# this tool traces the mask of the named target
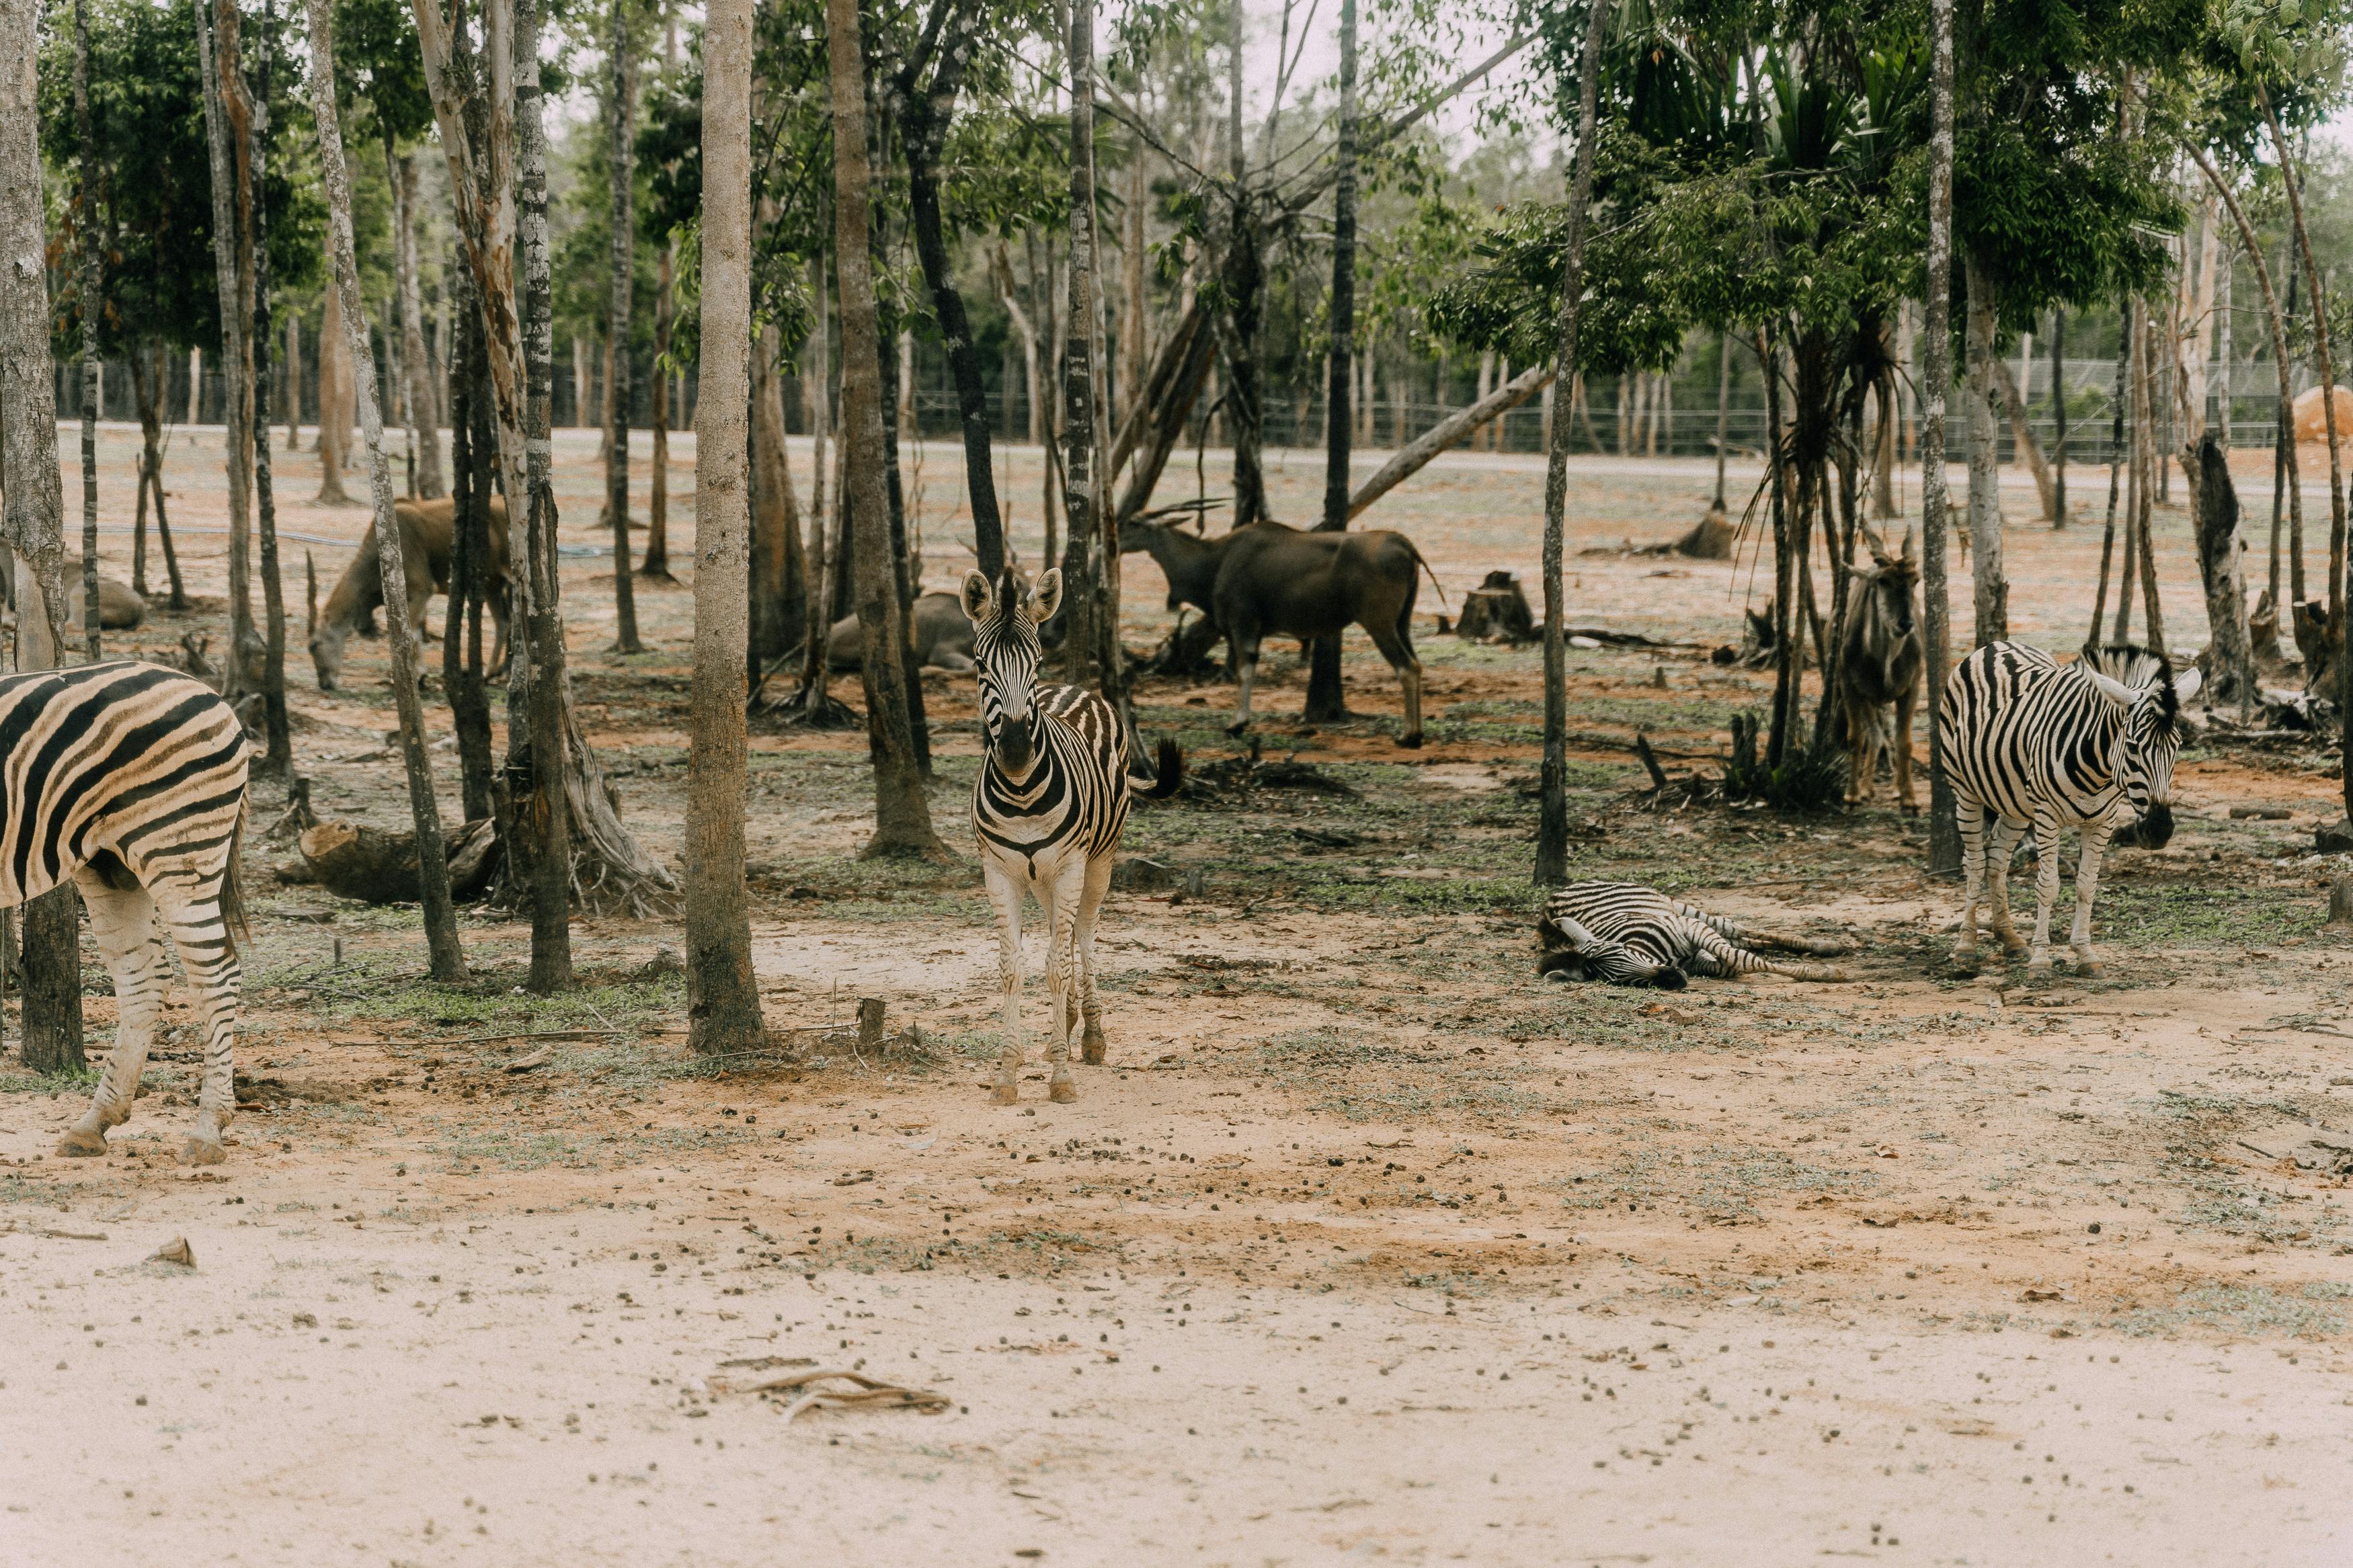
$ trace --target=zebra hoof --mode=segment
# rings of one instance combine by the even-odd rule
[[[2049,982],[2052,976],[2052,963],[2048,954],[2030,958],[2028,968],[2028,979],[2030,983],[2038,984]]]
[[[1951,955],[1951,963],[1955,970],[1964,974],[1976,974],[1979,968],[1979,953],[1974,946],[1956,947]]]
[[[2071,963],[2076,975],[2083,978],[2096,978],[2102,973],[2102,963],[2088,952],[2077,952]]]
[[[1104,1065],[1107,1050],[1107,1042],[1100,1028],[1089,1026],[1082,1036],[1081,1058],[1083,1065],[1097,1066]]]
[[[1011,1105],[1018,1102],[1018,1092],[1017,1084],[1002,1081],[992,1088],[991,1103],[997,1105]]]
[[[103,1131],[77,1126],[69,1130],[59,1140],[55,1151],[59,1156],[76,1158],[104,1156],[109,1150]]]
[[[226,1152],[220,1142],[192,1136],[184,1142],[178,1158],[182,1164],[195,1166],[218,1164],[227,1162]]]
[[[1063,1104],[1075,1103],[1079,1098],[1074,1082],[1058,1081],[1050,1084],[1050,1099],[1053,1103]]]

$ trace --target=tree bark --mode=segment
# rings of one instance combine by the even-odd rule
[[[635,225],[633,194],[636,72],[630,52],[628,0],[612,0],[609,53],[611,202],[611,267],[607,314],[608,343],[607,458],[607,512],[614,544],[617,633],[615,651],[626,655],[644,652],[636,616],[629,543],[628,442],[631,367],[629,352],[631,307],[633,302]]]
[[[1997,380],[2003,371],[1994,343],[1995,316],[1991,279],[1974,255],[1965,258],[1968,293],[1967,349],[1971,430],[1968,504],[1976,645],[1980,646],[2007,638],[2007,584],[2003,567],[1997,440],[1992,404]]]
[[[904,640],[895,566],[890,558],[881,391],[880,329],[870,247],[868,132],[858,0],[827,0],[835,196],[834,249],[844,340],[841,387],[847,521],[854,538],[857,595],[870,746],[876,773],[877,830],[862,855],[914,855],[939,859],[946,855],[934,830],[913,737],[901,650]],[[824,622],[809,626],[810,641],[824,642]]]
[[[965,74],[976,47],[981,7],[976,0],[950,0],[942,25],[925,27],[926,44],[901,69],[894,83],[902,106],[901,126],[908,169],[911,229],[941,334],[957,398],[977,567],[993,584],[1004,570],[1005,548],[1002,516],[995,488],[987,404],[982,367],[962,293],[955,283],[941,205],[939,160]],[[935,57],[928,84],[922,79],[922,70]]]
[[[290,310],[287,315],[285,353],[286,384],[285,417],[286,421],[285,450],[291,452],[298,449],[301,411],[302,382],[302,364],[301,355],[301,318]]]
[[[1951,380],[1949,306],[1952,251],[1952,189],[1955,136],[1953,0],[1929,0],[1931,132],[1928,168],[1928,226],[1922,352],[1920,443],[1923,467],[1923,595],[1930,784],[1928,871],[1948,877],[1959,871],[1961,860],[1954,791],[1942,755],[1938,720],[1950,660],[1947,534],[1950,516],[1946,468],[1946,416]]]
[[[748,673],[755,683],[801,643],[808,628],[807,595],[797,502],[786,450],[782,382],[775,368],[782,349],[773,323],[762,331],[751,357],[750,450],[750,552]]]
[[[417,241],[418,173],[415,153],[402,153],[396,169],[399,206],[396,259],[407,395],[409,437],[416,461],[416,487],[418,496],[431,500],[447,494],[440,449],[440,399],[426,347]]]
[[[1326,474],[1321,531],[1345,531],[1349,514],[1353,420],[1356,256],[1357,0],[1340,0],[1339,119],[1335,156],[1338,165],[1335,187],[1333,277],[1329,305],[1330,333],[1326,404]],[[1312,650],[1310,677],[1304,702],[1304,718],[1311,722],[1335,721],[1347,717],[1341,667],[1341,637],[1336,634],[1315,639]]]
[[[317,401],[319,416],[314,447],[320,459],[321,482],[314,504],[341,506],[352,503],[342,479],[350,420],[343,403],[344,360],[347,349],[340,297],[334,289],[327,289],[318,342]]]
[[[249,666],[263,650],[253,626],[250,590],[252,357],[248,337],[253,308],[253,279],[238,242],[249,215],[249,189],[243,174],[242,135],[234,122],[225,82],[238,73],[238,15],[232,0],[192,0],[197,8],[197,35],[213,184],[214,243],[222,321],[227,489],[227,563],[230,654],[225,661],[224,694],[233,699],[256,684]]]
[[[2305,218],[2300,180],[2265,89],[2258,82],[2256,91],[2281,166],[2296,243],[2311,305],[2330,465],[2331,497],[2330,574],[2327,588],[2330,625],[2341,624],[2346,599],[2347,498],[2342,469],[2332,350],[2324,294]],[[2348,682],[2353,682],[2353,659],[2340,660],[2340,671]],[[2348,769],[2345,784],[2348,800],[2353,803],[2353,769]],[[2345,710],[2348,735],[2353,735],[2353,707]],[[2300,463],[2295,479],[2300,485]]]
[[[697,410],[695,617],[687,823],[687,927],[690,1047],[699,1054],[722,1055],[756,1048],[765,1034],[752,963],[744,871],[747,747],[745,722],[749,520],[746,466],[751,321],[751,119],[752,0],[709,0],[704,34],[702,266],[700,325],[702,394]]]
[[[360,290],[352,222],[350,188],[332,79],[329,0],[306,0],[312,59],[312,104],[322,179],[328,204],[329,247],[334,268],[330,286],[340,295],[355,373],[354,388],[363,438],[367,452],[378,553],[385,591],[383,597],[403,759],[415,829],[423,917],[432,975],[442,984],[460,984],[469,977],[458,934],[418,689],[420,630],[410,626],[406,573],[390,466],[385,451],[375,367]]]
[[[259,775],[290,781],[294,773],[285,684],[285,610],[276,522],[272,456],[262,390],[270,384],[271,320],[265,175],[269,130],[269,84],[275,30],[274,0],[264,0],[264,44],[257,65],[258,90],[248,90],[242,70],[224,70],[224,102],[236,141],[240,224],[237,243],[240,267],[249,279],[252,316],[246,337],[250,367],[247,384],[254,390],[251,424],[254,500],[256,503],[264,617],[259,657],[266,752],[256,772]]]
[[[1091,0],[1076,0],[1065,21],[1071,101],[1069,258],[1063,330],[1062,474],[1066,527],[1062,564],[1065,680],[1080,688],[1112,681],[1117,674],[1104,659],[1105,617],[1113,606],[1118,561],[1105,555],[1099,528],[1096,464],[1096,367],[1092,328],[1095,308],[1095,212],[1092,147],[1093,78]]]
[[[1348,516],[1353,519],[1398,485],[1462,440],[1466,435],[1519,405],[1554,380],[1557,366],[1541,363],[1527,370],[1469,406],[1455,411],[1399,449],[1349,499]]]
[[[2068,523],[2066,477],[2068,433],[2064,363],[2064,307],[2054,307],[2052,339],[2052,395],[2054,421],[2054,440],[2051,457],[2055,507],[2052,517],[2053,529],[2064,529]]]
[[[2006,362],[1995,353],[1988,361],[1990,377],[2002,400],[2019,458],[2026,464],[2034,479],[2044,517],[2055,526],[2062,525],[2061,500],[2056,475],[2031,426],[2029,408],[2018,383]]]
[[[1543,548],[1545,734],[1540,776],[1539,824],[1533,880],[1539,886],[1556,886],[1567,881],[1568,818],[1567,765],[1567,715],[1564,566],[1569,421],[1557,420],[1548,452]],[[1583,285],[1583,257],[1598,127],[1599,67],[1609,9],[1597,4],[1590,7],[1579,71],[1580,106],[1567,217],[1556,365],[1575,372]]]
[[[80,453],[82,492],[81,580],[87,658],[93,662],[101,658],[101,633],[99,603],[97,439],[101,369],[98,343],[99,321],[102,310],[101,245],[97,207],[96,143],[89,99],[89,33],[86,0],[73,0],[73,22],[75,41],[73,89],[77,141],[77,225],[79,240],[79,318],[78,348],[81,384]]]
[[[2211,630],[2207,658],[2211,702],[2236,701],[2243,708],[2257,696],[2255,662],[2249,626],[2238,530],[2241,510],[2225,455],[2213,435],[2203,437],[2199,447],[2200,482],[2195,489],[2197,542]]]
[[[668,503],[669,435],[672,413],[670,404],[670,372],[674,300],[675,242],[666,241],[659,258],[655,302],[654,377],[651,391],[651,450],[648,524],[643,556],[638,570],[640,575],[658,582],[673,581],[669,563],[667,531]]]
[[[444,637],[444,675],[457,741],[466,820],[498,816],[502,841],[513,837],[493,788],[492,741],[482,626],[489,577],[493,450],[481,317],[470,296],[470,274],[454,267],[445,283],[464,303],[452,316],[448,357],[454,484],[453,544]]]

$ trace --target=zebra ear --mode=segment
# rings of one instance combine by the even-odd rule
[[[1058,567],[1048,571],[1041,575],[1030,595],[1029,609],[1034,621],[1042,624],[1052,619],[1060,605],[1062,588],[1061,570]]]
[[[1598,944],[1599,940],[1586,928],[1571,917],[1564,914],[1552,917],[1552,924],[1569,942],[1571,951],[1580,953],[1587,952]]]
[[[2202,685],[2202,671],[2193,666],[2178,678],[2175,684],[2175,693],[2178,701],[2186,702],[2197,694]]]
[[[977,570],[966,574],[962,584],[960,596],[962,606],[969,620],[977,625],[989,616],[993,608],[994,593],[987,578]]]
[[[2097,670],[2087,668],[2084,672],[2099,692],[2111,702],[2121,708],[2130,708],[2137,700],[2140,694],[2133,689]]]

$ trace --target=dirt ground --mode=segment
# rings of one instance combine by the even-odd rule
[[[1264,756],[1317,763],[1313,788],[1255,784],[1219,727],[1231,688],[1152,681],[1138,695],[1145,732],[1176,736],[1204,789],[1135,816],[1126,849],[1168,872],[1111,899],[1100,947],[1112,1060],[1057,1107],[1033,1062],[1019,1108],[991,1107],[996,943],[963,810],[979,746],[970,678],[928,678],[947,867],[857,861],[871,816],[860,737],[756,730],[751,824],[757,972],[790,1061],[691,1060],[674,923],[581,918],[576,993],[522,995],[525,929],[487,913],[463,922],[476,986],[428,984],[416,918],[271,880],[291,846],[251,836],[256,915],[230,1163],[191,1173],[171,1162],[194,1089],[195,1037],[177,1006],[138,1112],[100,1163],[49,1154],[88,1086],[0,1071],[0,1561],[756,1565],[781,1562],[1702,1563],[2341,1563],[2352,1558],[2353,1263],[2353,951],[2321,924],[2335,861],[2307,852],[2341,805],[2329,752],[2200,741],[2179,767],[2174,842],[2112,856],[2098,910],[2105,973],[2029,989],[2021,966],[1962,977],[1945,962],[1958,894],[1919,875],[1920,826],[1889,804],[1798,823],[1718,806],[1648,810],[1630,741],[1647,730],[1673,775],[1709,768],[1762,681],[1704,658],[1736,633],[1753,564],[1577,556],[1570,619],[1673,645],[1572,654],[1577,870],[1648,881],[1770,929],[1853,937],[1849,984],[1701,983],[1678,995],[1537,982],[1527,880],[1541,690],[1534,652],[1461,646],[1421,614],[1432,743],[1396,749],[1397,689],[1361,637],[1348,649],[1354,724],[1308,731],[1288,652],[1265,692]],[[566,579],[579,701],[636,829],[666,858],[681,842],[689,595],[640,594],[653,654],[610,656],[609,562],[578,556]],[[1535,578],[1541,465],[1460,453],[1382,506],[1431,556],[1451,604],[1495,565]],[[325,815],[402,824],[380,642],[333,697],[296,669],[297,749]],[[2091,513],[2055,534],[2010,490],[2013,626],[2057,649],[2082,638],[2106,475],[2077,471]],[[1588,460],[1571,486],[1576,547],[1669,539],[1694,520],[1713,479],[1702,465]],[[192,585],[220,594],[216,431],[171,454]],[[807,1409],[758,1383],[839,1367],[942,1394],[945,1409]],[[961,570],[953,450],[934,443],[914,482],[935,586]],[[2203,641],[2186,517],[2168,511],[2160,544],[2170,641]],[[569,538],[596,542],[593,436],[559,438]],[[1166,627],[1156,571],[1129,558],[1130,645]],[[1281,515],[1312,511],[1322,458],[1295,452],[1275,467]],[[355,539],[364,512],[289,505],[288,531]],[[892,1040],[871,1056],[844,1029],[860,995],[883,998]],[[124,639],[160,655],[217,605]],[[132,432],[107,432],[107,474],[127,493]],[[101,1047],[114,1015],[93,963],[88,1012]],[[284,456],[280,485],[307,498],[317,458]],[[1037,453],[1013,453],[1009,488],[1036,496]],[[185,1237],[194,1268],[151,1257]]]

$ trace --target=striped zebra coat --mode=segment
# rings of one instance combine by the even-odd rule
[[[987,886],[999,927],[1004,1036],[993,1099],[999,1104],[1016,1103],[1022,1050],[1019,996],[1024,973],[1020,942],[1024,895],[1034,892],[1045,915],[1048,935],[1050,1098],[1060,1103],[1078,1098],[1067,1055],[1071,1031],[1082,1026],[1082,1060],[1099,1066],[1106,1051],[1094,982],[1093,933],[1133,795],[1166,798],[1180,783],[1182,763],[1173,741],[1161,741],[1157,781],[1133,780],[1127,771],[1126,739],[1117,712],[1100,695],[1070,686],[1037,684],[1040,624],[1050,619],[1060,603],[1060,574],[1050,569],[1025,597],[1009,572],[996,588],[977,571],[965,577],[960,600],[971,622],[987,752],[975,787],[972,813]]]
[[[116,1042],[87,1113],[66,1133],[57,1152],[69,1157],[103,1154],[106,1130],[128,1120],[171,974],[161,935],[167,932],[206,1013],[206,1044],[195,1127],[181,1151],[184,1162],[212,1164],[226,1158],[220,1135],[234,1113],[232,1038],[238,1005],[238,966],[230,928],[242,928],[237,868],[250,756],[240,721],[217,692],[181,672],[138,661],[113,661],[0,678],[0,904],[20,904],[71,879],[78,887],[119,998]]]
[[[1757,942],[1826,956],[1848,951],[1842,943],[1752,935],[1732,921],[1637,884],[1589,880],[1562,888],[1548,898],[1538,919],[1540,974],[1560,981],[1588,979],[1680,990],[1693,973],[1726,978],[1752,973],[1770,973],[1810,981],[1841,981],[1848,976],[1832,966],[1776,962],[1749,950]]]
[[[1954,788],[1964,858],[1965,911],[1953,961],[1966,970],[1978,964],[1978,905],[1990,892],[1990,921],[2006,953],[2028,950],[2030,975],[2050,973],[2049,926],[2058,890],[2062,829],[2076,827],[2082,841],[2070,945],[2077,971],[2097,973],[2090,927],[2102,854],[2116,830],[2137,817],[2139,843],[2160,847],[2171,836],[2170,784],[2180,745],[2179,709],[2200,686],[2195,668],[2176,679],[2163,656],[2129,645],[2086,648],[2074,663],[2063,665],[2038,648],[2003,641],[1980,647],[1954,667],[1937,716],[1941,755]],[[2038,848],[2037,915],[2031,950],[2011,922],[2007,883],[2011,852],[2031,826]]]

